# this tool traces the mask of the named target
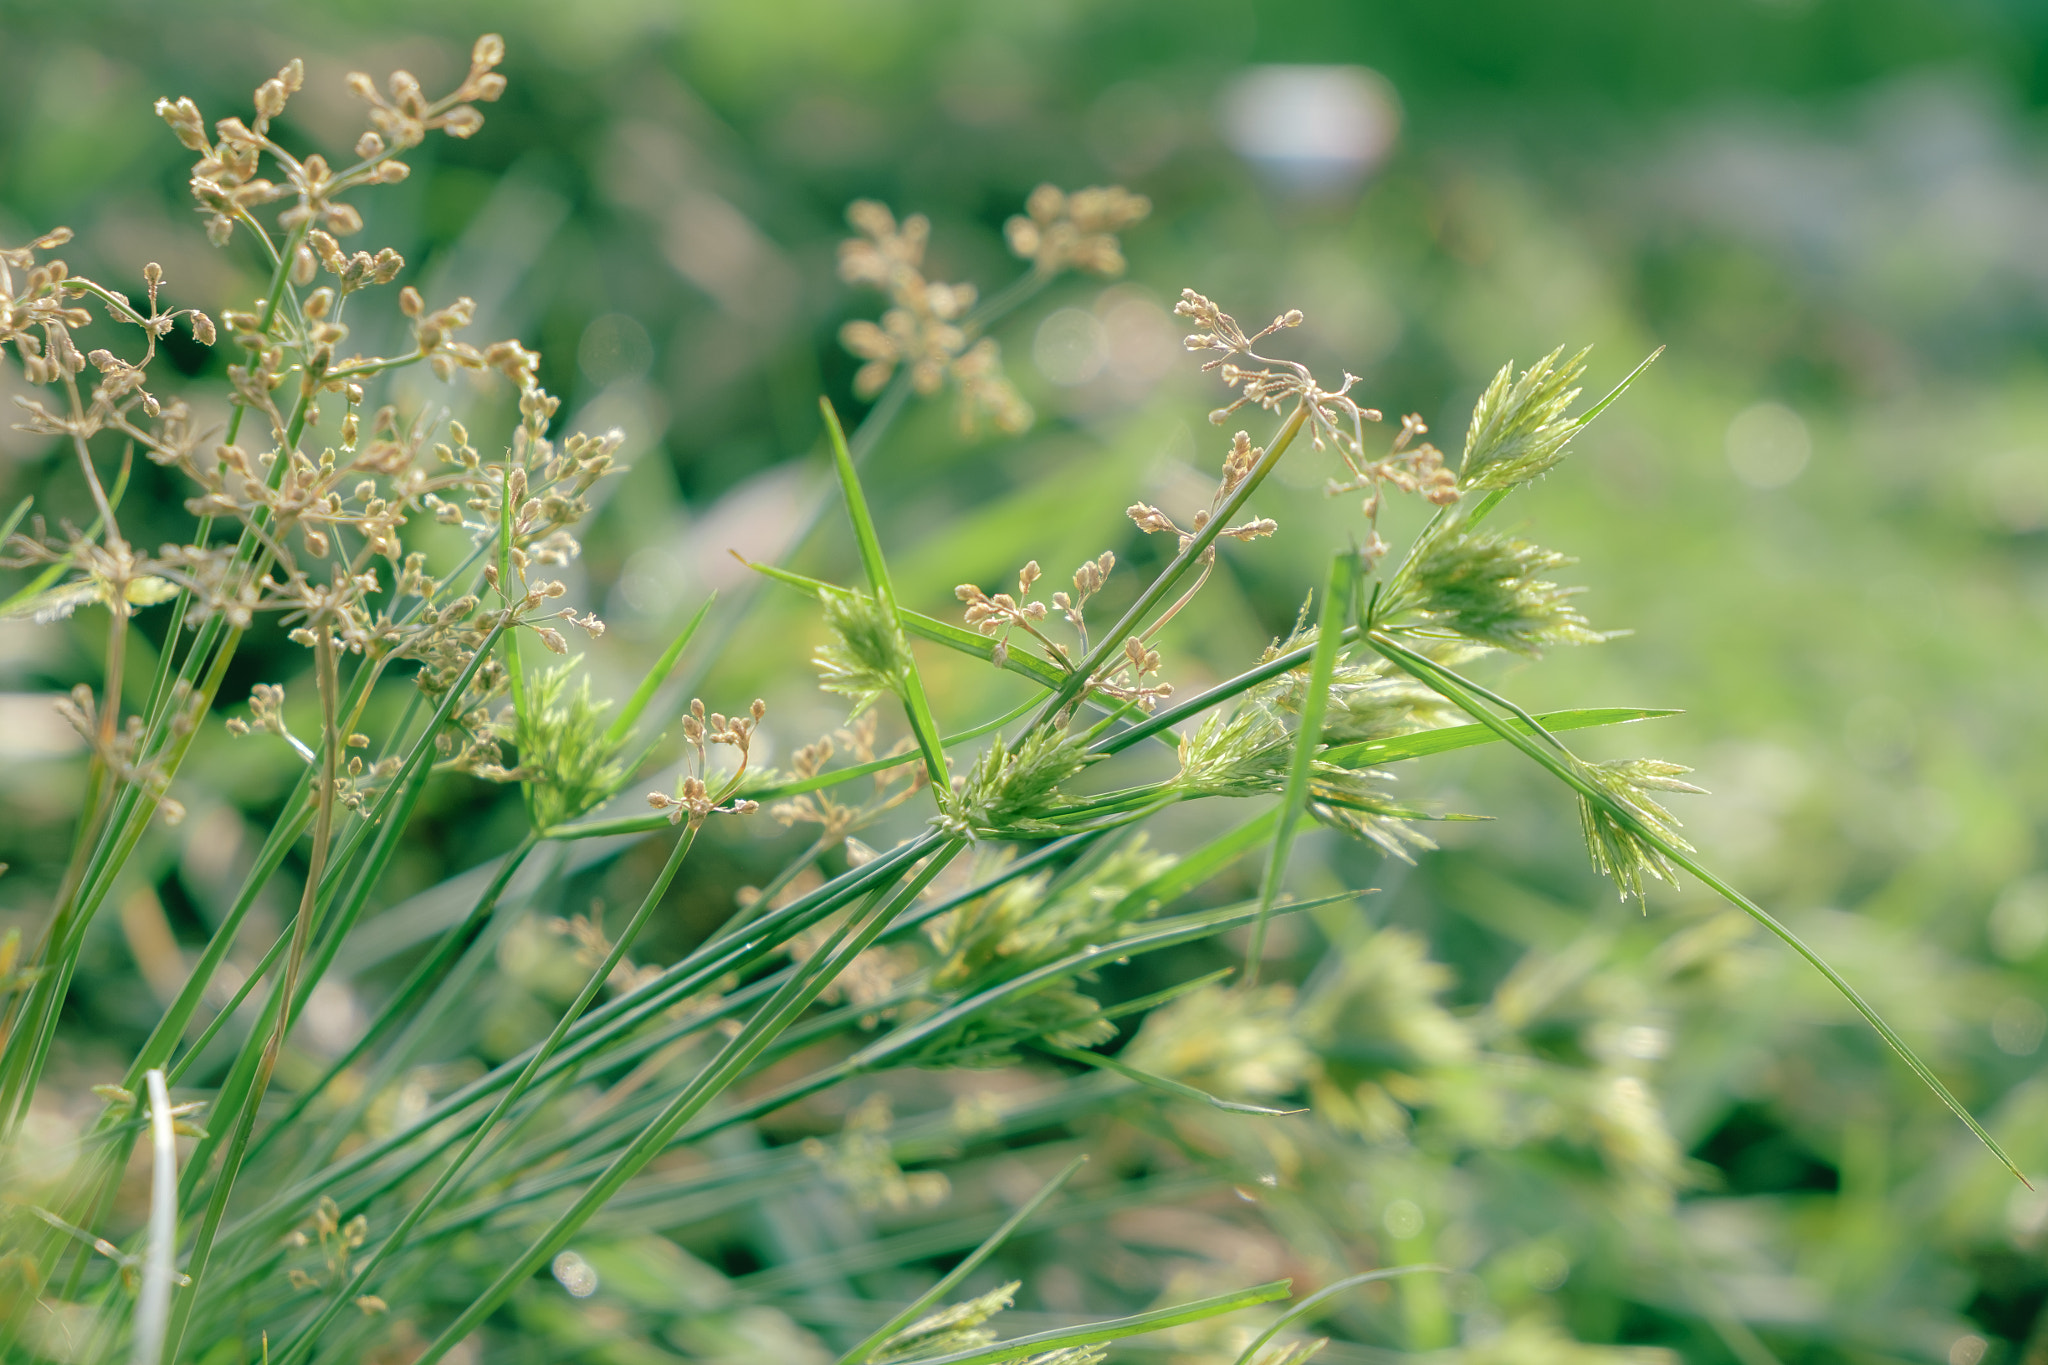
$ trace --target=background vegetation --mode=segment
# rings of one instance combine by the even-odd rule
[[[188,216],[183,152],[146,110],[159,94],[239,109],[256,74],[303,54],[309,78],[287,121],[313,144],[353,140],[341,74],[407,65],[433,89],[453,82],[475,31],[505,32],[511,88],[482,138],[425,144],[408,183],[365,199],[370,241],[399,247],[428,296],[475,296],[481,333],[526,339],[575,425],[630,436],[573,589],[613,626],[590,652],[598,692],[620,695],[711,589],[729,640],[702,692],[769,699],[772,762],[840,719],[801,666],[819,635],[812,603],[751,589],[727,550],[772,559],[826,478],[814,396],[858,410],[837,328],[875,303],[833,275],[845,202],[865,196],[932,217],[935,277],[1007,279],[1000,227],[1035,183],[1125,183],[1154,199],[1120,283],[1063,282],[997,333],[1039,421],[1027,435],[961,437],[945,403],[911,411],[865,473],[905,606],[950,616],[954,583],[997,584],[1033,556],[1057,571],[1103,548],[1154,563],[1121,512],[1131,499],[1180,503],[1220,453],[1167,307],[1190,284],[1247,318],[1302,307],[1307,356],[1389,411],[1420,411],[1450,446],[1499,360],[1593,341],[1596,390],[1659,344],[1665,357],[1514,512],[1580,560],[1591,618],[1636,635],[1501,675],[1529,705],[1677,705],[1688,713],[1603,740],[1690,763],[1713,795],[1680,809],[1695,844],[1856,980],[2030,1171],[2048,1170],[2048,1090],[2038,1077],[2048,984],[2048,714],[2039,702],[2048,610],[2048,259],[2042,256],[2048,33],[2026,7],[1905,1],[1687,5],[933,4],[870,0],[690,8],[612,0],[557,6],[0,5],[0,242],[69,223],[78,269],[125,279],[150,258],[196,303],[257,296],[264,283]],[[2048,1362],[2048,1198],[2015,1185],[1802,964],[1692,889],[1624,908],[1586,865],[1569,801],[1504,751],[1438,759],[1423,793],[1499,820],[1454,830],[1412,869],[1312,835],[1323,886],[1383,888],[1342,913],[1275,926],[1268,971],[1337,1003],[1299,1025],[1325,1068],[1370,1071],[1401,1116],[1253,1131],[1241,1117],[1108,1099],[948,1167],[929,1135],[896,1159],[950,1172],[950,1194],[869,1205],[831,1170],[700,1231],[683,1270],[630,1222],[585,1250],[605,1287],[582,1301],[537,1285],[521,1320],[561,1358],[661,1359],[590,1343],[634,1334],[691,1359],[829,1359],[959,1249],[942,1231],[1022,1199],[1058,1152],[1093,1151],[1084,1207],[1004,1253],[1033,1324],[1251,1282],[1434,1257],[1462,1272],[1430,1289],[1357,1298],[1328,1321],[1330,1361],[1453,1348],[1472,1360],[1576,1360],[1580,1343],[1673,1348],[1689,1360]],[[180,784],[191,815],[90,943],[55,1067],[73,1085],[34,1116],[53,1154],[99,1107],[85,1086],[118,1076],[294,775],[288,756],[215,731]],[[99,672],[94,629],[0,626],[0,916],[33,927],[59,876],[84,766],[45,698]],[[430,841],[398,869],[303,1045],[337,1050],[436,919],[408,896],[511,845],[523,832],[517,799],[454,779],[428,793]],[[1364,63],[1385,76],[1391,149],[1357,176],[1315,178],[1232,147],[1228,110],[1259,63]],[[1203,633],[1172,640],[1182,688],[1228,674],[1287,626],[1356,503],[1319,497],[1320,473],[1285,491],[1280,539],[1220,567]],[[668,960],[801,843],[775,832],[709,831],[644,952]],[[447,1067],[506,1056],[545,1027],[550,939],[534,921]],[[1038,1065],[893,1085],[900,1132],[975,1095],[1026,1093],[1056,1073]],[[0,501],[80,508],[74,476],[39,443],[0,430]],[[839,1142],[849,1115],[818,1103],[774,1115],[746,1143]],[[928,686],[954,716],[1007,707],[984,670],[935,666]],[[850,582],[853,540],[829,523],[794,566]],[[297,654],[246,652],[222,696],[304,666]],[[1225,958],[1134,967],[1113,988],[1136,997]],[[644,887],[662,852],[642,847],[589,874]],[[129,505],[179,514],[171,476],[147,468]],[[1153,1345],[1204,1360],[1214,1340]]]

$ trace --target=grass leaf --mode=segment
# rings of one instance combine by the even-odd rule
[[[1705,868],[1685,850],[1646,824],[1637,814],[1600,785],[1583,776],[1563,752],[1539,743],[1530,732],[1491,711],[1462,677],[1407,649],[1384,632],[1375,630],[1368,637],[1373,647],[1397,666],[1440,693],[1561,780],[1587,802],[1677,866],[1686,869],[1730,903],[1752,917],[1820,972],[1922,1081],[2023,1185],[2032,1188],[2022,1171],[2000,1145],[1915,1052],[1837,970],[1778,919]]]
[[[840,1358],[838,1365],[861,1365],[874,1350],[903,1328],[916,1321],[933,1305],[939,1302],[991,1255],[1088,1161],[1086,1154],[1076,1158],[1044,1185],[973,1251],[928,1290]]]
[[[1334,671],[1353,582],[1354,554],[1340,553],[1332,558],[1297,734],[1260,899],[1260,914],[1254,925],[1247,951],[1247,983],[1256,985],[1265,942],[1267,919],[1280,891],[1297,823],[1308,802],[1322,728],[1322,719]]]
[[[838,475],[868,581],[878,603],[899,635],[902,631],[899,609],[880,544],[840,421],[829,400],[821,397],[819,403],[829,435]],[[903,704],[923,756],[935,798],[942,803],[951,785],[942,744],[912,653],[903,649]]]
[[[1029,1335],[1004,1342],[918,1361],[916,1365],[996,1365],[1064,1347],[1090,1345],[1140,1335],[1223,1315],[1288,1296],[1292,1281],[1282,1279],[1221,1295],[1145,1313]]]

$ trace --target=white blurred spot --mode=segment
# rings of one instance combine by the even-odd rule
[[[586,327],[578,347],[578,363],[584,374],[596,383],[603,385],[639,378],[646,373],[653,359],[653,347],[645,328],[633,318],[619,312],[597,317]]]
[[[1100,322],[1106,372],[1121,396],[1131,399],[1141,398],[1176,367],[1186,355],[1172,317],[1158,302],[1133,286],[1111,286],[1097,299],[1094,310]]]
[[[58,758],[80,751],[85,747],[84,739],[54,708],[61,694],[32,694],[0,694],[0,760],[17,761]]]
[[[1034,336],[1033,359],[1047,380],[1063,388],[1086,384],[1101,374],[1106,363],[1104,326],[1090,313],[1076,308],[1062,308],[1048,315],[1040,324]]]
[[[2039,1049],[2044,1033],[2048,1031],[2048,1014],[2036,1001],[2020,996],[2013,996],[2001,1003],[1994,1012],[1991,1024],[1992,1039],[2001,1051],[2013,1056],[2030,1056]]]
[[[1250,68],[1233,82],[1224,97],[1222,116],[1225,138],[1237,152],[1286,188],[1313,193],[1349,190],[1382,164],[1396,142],[1402,118],[1398,97],[1390,83],[1377,72],[1363,66],[1269,65]]]
[[[1670,1036],[1666,1030],[1648,1025],[1636,1025],[1626,1028],[1621,1034],[1619,1050],[1625,1055],[1640,1060],[1656,1060],[1664,1056],[1669,1046]]]
[[[11,1154],[13,1164],[10,1174],[24,1190],[55,1183],[68,1174],[79,1156],[79,1125],[70,1117],[47,1107],[32,1107],[22,1123],[21,1139]]]
[[[339,1055],[357,1040],[366,1024],[364,1014],[353,992],[330,978],[321,980],[314,988],[306,1005],[296,1037],[321,1056],[331,1058]]]
[[[2030,958],[2048,941],[2048,874],[2036,873],[2014,881],[2001,892],[1987,920],[1987,933],[1993,950],[2006,961],[2017,962]]]
[[[1988,1344],[1986,1338],[1973,1334],[1966,1334],[1956,1339],[1947,1352],[1948,1365],[1977,1365],[1984,1357]]]
[[[2048,1223],[2048,1193],[2019,1186],[2009,1194],[2006,1206],[2006,1216],[2008,1232],[2013,1241],[2023,1247],[2037,1238]]]
[[[563,1251],[554,1258],[551,1264],[552,1274],[568,1293],[579,1299],[591,1296],[599,1286],[599,1277],[595,1268],[574,1251]]]
[[[1796,479],[1808,464],[1812,451],[1811,438],[1804,420],[1787,405],[1767,401],[1745,409],[1730,422],[1725,435],[1725,453],[1730,466],[1739,480],[1751,488],[1766,490],[1782,487]]]
[[[1422,1210],[1412,1201],[1402,1199],[1391,1202],[1383,1213],[1383,1225],[1390,1236],[1398,1240],[1405,1240],[1415,1237],[1423,1230],[1425,1219]]]

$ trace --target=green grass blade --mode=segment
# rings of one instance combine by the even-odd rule
[[[812,777],[742,789],[741,796],[765,802],[836,786],[848,781],[918,761],[916,756],[904,754],[831,770]],[[655,831],[669,824],[666,815],[657,813],[645,816],[624,817],[557,826],[543,832],[542,837],[559,841]],[[940,739],[942,748],[951,748],[988,734],[1018,720],[1038,704],[1035,696],[1004,714],[971,729]]]
[[[923,1359],[915,1365],[997,1365],[1061,1348],[1098,1344],[1204,1320],[1289,1296],[1291,1281],[1282,1279],[1170,1308],[1035,1334],[1000,1343]]]
[[[236,897],[180,991],[142,1047],[121,1085],[137,1092],[148,1069],[163,1066],[170,1059],[220,965],[232,947],[241,924],[311,819],[310,772],[305,774],[267,838]]]
[[[839,1359],[838,1365],[863,1365],[872,1352],[896,1333],[917,1320],[933,1305],[939,1302],[991,1255],[1088,1161],[1086,1154],[1076,1158],[1050,1180],[971,1253],[928,1290]]]
[[[814,1002],[830,982],[899,915],[962,848],[961,840],[952,840],[939,850],[920,872],[889,898],[886,885],[874,893],[881,906],[847,922],[833,943],[819,952],[796,974],[677,1096],[655,1121],[616,1157],[605,1173],[439,1335],[416,1360],[414,1365],[432,1365],[474,1330],[567,1241],[620,1188],[666,1148],[670,1139],[701,1109],[743,1074],[756,1056]]]
[[[622,745],[657,692],[673,670],[683,652],[702,624],[716,599],[715,591],[703,604],[645,676],[615,720],[605,731],[603,742],[608,746]]]
[[[425,1011],[415,1011],[424,995],[439,985],[457,960],[481,934],[485,922],[494,914],[504,890],[539,841],[531,832],[499,862],[499,867],[465,919],[447,930],[433,952],[423,959],[382,1007],[361,1035],[316,1081],[301,1092],[252,1149],[252,1156],[260,1152],[274,1135],[291,1131],[302,1112],[340,1076],[351,1069],[402,1020],[412,1019],[392,1053],[402,1057],[427,1016],[437,1014],[429,1003]],[[329,1132],[313,1150],[322,1161],[356,1126],[363,1114],[392,1078],[391,1058],[386,1058],[371,1072],[356,1098],[326,1122]]]
[[[414,1228],[441,1203],[468,1169],[471,1159],[501,1121],[533,1085],[542,1068],[560,1047],[574,1023],[586,1010],[633,945],[672,884],[701,826],[692,820],[680,834],[663,869],[650,886],[639,907],[604,959],[592,970],[580,992],[560,1016],[552,1030],[452,1161],[447,1163],[424,1194],[410,1200],[401,1220],[374,1250],[357,1262],[349,1282],[283,1343],[274,1359],[276,1365],[292,1365],[312,1350],[332,1320],[364,1292],[371,1277],[389,1256],[403,1247]]]
[[[905,633],[962,653],[993,662],[996,641],[962,627],[901,608],[899,603],[898,618]],[[1022,650],[1009,651],[1002,667],[1040,684],[1050,690],[1059,684],[1061,674],[1050,665]],[[760,574],[817,598],[832,585],[782,568],[748,561],[748,566]]]
[[[1144,913],[1146,905],[1163,906],[1201,884],[1267,840],[1277,821],[1277,812],[1269,810],[1214,839],[1194,852],[1184,856],[1151,880],[1131,890],[1112,913],[1112,919],[1121,923]]]
[[[1107,737],[1092,747],[1095,752],[1115,753],[1210,709],[1311,660],[1316,646],[1310,645],[1280,655],[1174,706],[1160,710],[1140,724]],[[1342,640],[1348,642],[1357,639],[1357,628],[1345,627]]]
[[[1342,1292],[1360,1285],[1417,1273],[1450,1273],[1448,1267],[1425,1263],[1386,1268],[1346,1277],[1334,1282],[1293,1305],[1240,1353],[1233,1365],[1252,1365],[1260,1352],[1269,1342],[1292,1323],[1301,1319],[1322,1303]]]
[[[1412,734],[1339,745],[1323,750],[1319,760],[1349,767],[1376,766],[1500,741],[1501,736],[1490,726],[1478,723],[1422,731]],[[1569,709],[1537,714],[1534,718],[1544,731],[1557,732],[1622,724],[1682,714],[1680,710],[1665,708],[1632,708],[1613,707]],[[1507,722],[1525,734],[1538,733],[1517,717]]]
[[[1040,1039],[1032,1043],[1033,1048],[1083,1065],[1107,1071],[1146,1087],[1181,1098],[1195,1100],[1227,1112],[1267,1117],[1281,1117],[1305,1113],[1306,1109],[1283,1109],[1226,1100],[1188,1084],[1147,1072],[1113,1057]]]
[[[819,404],[830,439],[842,491],[867,577],[878,603],[900,637],[903,631],[897,600],[868,506],[839,419],[828,399],[820,397]],[[905,645],[902,701],[926,765],[935,799],[943,806],[950,789],[950,779],[937,726],[930,709],[914,657]]]
[[[1146,1012],[1216,983],[1234,973],[1238,968],[1231,966],[1215,970],[1144,996],[1101,1011],[1100,1018],[1112,1020]]]
[[[1654,350],[1604,396],[1577,419],[1576,425],[1581,429],[1589,424],[1613,403],[1654,363],[1661,357],[1665,347],[1661,345]]]
[[[882,1061],[902,1053],[999,1002],[1044,990],[1059,980],[1125,957],[1134,957],[1215,935],[1252,921],[1259,915],[1255,902],[1203,911],[1151,923],[1144,932],[1081,950],[1018,975],[899,1028],[854,1053],[846,1062],[851,1067],[869,1071]],[[1285,913],[1295,913],[1354,897],[1364,892],[1348,891],[1279,907]]]
[[[1699,864],[1696,859],[1645,825],[1628,808],[1579,773],[1564,753],[1537,742],[1533,735],[1490,710],[1463,677],[1413,652],[1380,630],[1368,636],[1374,649],[1497,733],[1666,858],[1690,872],[1735,907],[1744,911],[1822,974],[1921,1080],[2023,1185],[2033,1188],[2014,1161],[1928,1066],[1839,972],[1774,916]]]
[[[1321,740],[1322,723],[1351,594],[1355,554],[1339,553],[1332,558],[1297,734],[1260,899],[1260,914],[1251,932],[1246,961],[1247,985],[1255,985],[1260,971],[1268,918],[1283,883],[1296,826],[1308,803],[1314,767]]]
[[[1034,723],[1033,730],[1045,726],[1081,696],[1089,680],[1120,654],[1124,640],[1135,632],[1154,609],[1162,605],[1230,521],[1241,510],[1290,447],[1309,414],[1306,402],[1297,405],[1282,425],[1265,454],[1224,501],[1203,528],[1187,540],[1183,548],[1082,661],[1066,674]]]
[[[0,546],[16,531],[35,501],[32,494],[23,498],[0,526]]]

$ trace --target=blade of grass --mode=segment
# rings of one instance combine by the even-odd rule
[[[439,1335],[413,1363],[431,1365],[466,1337],[565,1243],[592,1214],[668,1145],[669,1140],[713,1098],[737,1080],[758,1053],[804,1011],[836,976],[900,914],[959,851],[963,843],[952,839],[893,897],[886,897],[887,887],[876,890],[879,907],[848,921],[832,944],[816,954],[673,1100],[656,1121],[623,1150],[597,1181]]]
[[[1127,894],[1110,915],[1113,920],[1121,922],[1138,916],[1147,904],[1163,906],[1201,884],[1266,841],[1277,821],[1277,812],[1267,811],[1214,839]]]
[[[445,932],[441,941],[390,997],[352,1045],[336,1058],[315,1082],[301,1090],[284,1113],[259,1137],[250,1151],[253,1160],[276,1135],[293,1131],[300,1115],[334,1080],[348,1071],[400,1021],[413,1016],[421,996],[438,984],[461,953],[475,940],[494,911],[505,888],[539,841],[531,832],[502,859],[488,886],[462,922]],[[354,1099],[326,1124],[329,1135],[316,1145],[315,1154],[323,1161],[328,1149],[344,1140],[389,1080],[388,1068],[381,1063]],[[408,1050],[402,1042],[393,1052],[403,1057]]]
[[[1780,920],[1705,868],[1681,848],[1647,826],[1635,813],[1581,773],[1578,761],[1543,744],[1488,708],[1463,677],[1406,648],[1382,630],[1368,634],[1373,649],[1492,729],[1636,837],[1695,876],[1733,906],[1744,911],[1804,959],[1831,984],[1913,1072],[2023,1185],[2033,1188],[2013,1160],[1917,1054],[1840,973]]]
[[[903,754],[836,769],[807,778],[742,789],[742,796],[764,802],[831,787],[861,777],[918,761],[918,756]],[[668,823],[666,815],[656,813],[646,816],[623,817],[555,826],[542,833],[546,839],[568,840],[657,831]],[[1020,718],[1039,703],[1035,696],[1006,713],[969,730],[940,739],[941,748],[950,748],[984,736]]]
[[[15,532],[33,504],[33,494],[23,498],[0,526],[0,546],[6,541]]]
[[[941,843],[937,834],[927,834],[847,873],[732,934],[722,934],[695,949],[651,981],[596,1008],[579,1020],[557,1061],[557,1066],[579,1060],[585,1050],[634,1031],[704,984],[730,971],[744,970],[776,950],[795,933],[833,913],[934,850]],[[238,1239],[249,1239],[262,1220],[285,1216],[294,1218],[318,1193],[360,1173],[431,1132],[445,1144],[460,1139],[462,1128],[444,1135],[446,1122],[508,1084],[532,1055],[529,1048],[432,1105],[403,1128],[360,1147],[323,1172],[278,1194],[228,1231]],[[358,1192],[351,1199],[369,1197]]]
[[[603,736],[604,746],[611,747],[623,744],[657,692],[673,670],[683,652],[702,625],[716,599],[715,591],[706,600],[643,678],[628,701]]]
[[[1282,1279],[1160,1310],[1035,1334],[1004,1342],[922,1359],[916,1365],[995,1365],[1062,1348],[1098,1344],[1204,1320],[1289,1296],[1291,1280]]]
[[[863,1365],[872,1352],[900,1330],[914,1322],[961,1283],[991,1255],[1088,1161],[1086,1154],[1076,1158],[1044,1185],[971,1253],[928,1290],[839,1358],[838,1365]]]
[[[1170,594],[1269,475],[1291,445],[1308,415],[1307,403],[1298,404],[1276,434],[1268,450],[1201,529],[1186,541],[1179,553],[1134,602],[1121,619],[1096,643],[1087,656],[1062,679],[1032,726],[1034,730],[1044,727],[1080,698],[1090,679],[1121,653],[1123,643]]]
[[[1346,766],[1376,766],[1496,742],[1501,738],[1492,727],[1476,723],[1422,731],[1406,735],[1334,745],[1320,753],[1319,760]],[[1537,714],[1533,717],[1542,731],[1551,733],[1624,724],[1682,714],[1677,709],[1608,707],[1569,709]],[[1531,735],[1539,732],[1518,717],[1510,719],[1509,724]]]
[[[1260,898],[1260,913],[1252,928],[1246,959],[1246,986],[1256,986],[1265,946],[1267,918],[1280,893],[1297,824],[1308,802],[1325,709],[1351,593],[1356,555],[1341,552],[1332,558],[1294,747]]]
[[[1188,1084],[1141,1070],[1116,1058],[1039,1039],[1030,1044],[1036,1049],[1093,1068],[1105,1070],[1144,1086],[1178,1097],[1198,1101],[1227,1112],[1269,1117],[1289,1116],[1309,1112],[1305,1109],[1281,1109],[1241,1102],[1228,1101]]]
[[[1261,1350],[1275,1337],[1292,1323],[1301,1319],[1330,1298],[1357,1286],[1415,1273],[1450,1273],[1448,1266],[1422,1263],[1376,1270],[1347,1277],[1334,1282],[1290,1307],[1240,1353],[1233,1365],[1252,1365]]]
[[[282,1344],[273,1365],[292,1365],[310,1351],[336,1316],[363,1293],[370,1278],[389,1256],[404,1246],[412,1230],[434,1210],[468,1168],[470,1160],[510,1110],[530,1089],[542,1068],[561,1045],[575,1021],[583,1014],[637,939],[668,890],[694,842],[701,825],[693,819],[680,834],[664,866],[644,896],[640,906],[549,1034],[461,1149],[423,1194],[411,1200],[398,1225],[355,1266],[351,1279]]]
[[[900,639],[904,633],[896,597],[872,519],[839,419],[829,400],[821,396],[819,405],[830,440],[839,481],[870,587],[894,634]],[[935,798],[942,802],[951,784],[939,736],[913,655],[905,645],[903,656],[903,705],[922,754]]]

